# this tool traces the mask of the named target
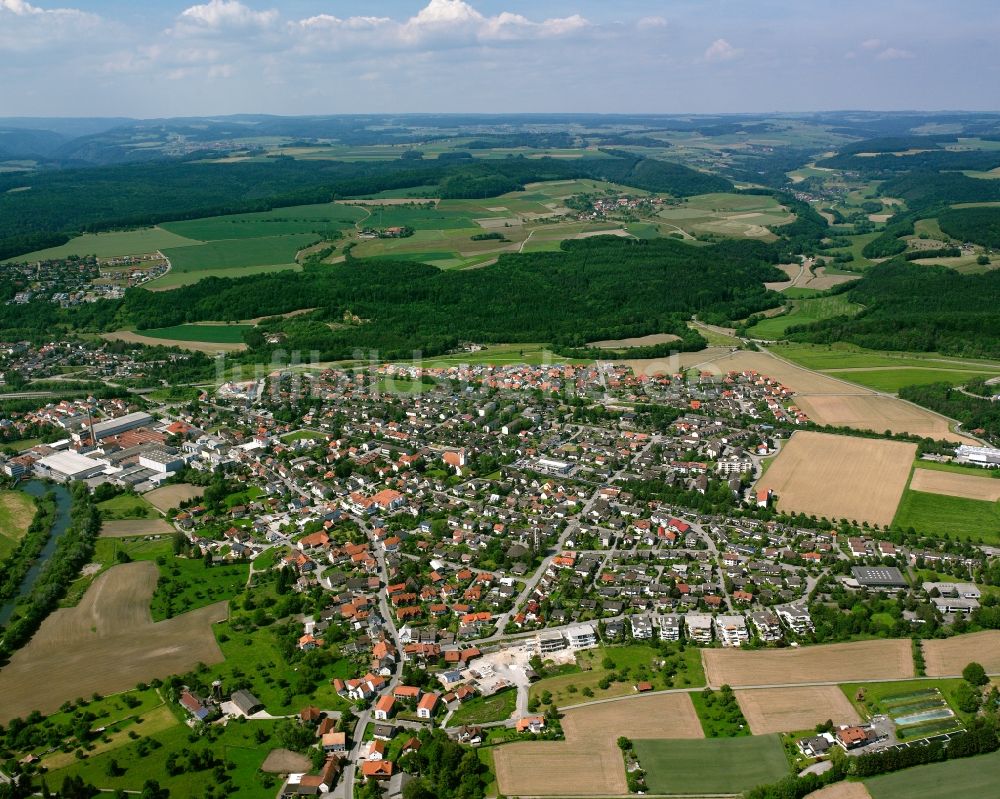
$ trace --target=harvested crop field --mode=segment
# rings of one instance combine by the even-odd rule
[[[77,607],[57,610],[47,618],[30,642],[12,656],[10,663],[0,671],[0,724],[37,709],[45,715],[54,712],[64,702],[96,692],[106,694],[130,689],[138,683],[188,671],[201,662],[212,665],[224,659],[210,625],[228,617],[228,603],[224,601],[157,623],[152,622],[149,606],[159,573],[155,564],[149,561],[116,565],[95,580]],[[45,685],[44,693],[37,690],[38,685]]]
[[[233,343],[207,342],[158,338],[146,336],[130,331],[117,331],[102,334],[102,338],[111,341],[122,341],[130,343],[137,343],[152,346],[162,346],[173,347],[212,354],[219,352],[239,352],[247,348],[245,343]]]
[[[165,512],[172,508],[177,507],[181,502],[200,497],[205,492],[203,487],[185,483],[162,486],[144,494],[143,498],[159,510]]]
[[[144,519],[140,520],[116,520],[104,521],[101,527],[100,537],[108,538],[118,538],[147,535],[167,535],[173,532],[173,526],[161,519]]]
[[[650,346],[673,342],[680,340],[678,335],[670,334],[652,334],[650,335],[614,340],[605,340],[588,343],[588,346],[605,349],[614,349],[636,347]]]
[[[990,674],[1000,674],[1000,631],[989,630],[942,639],[928,639],[923,642],[923,650],[927,676],[945,676],[958,675],[967,664],[972,661],[979,662]]]
[[[734,693],[754,735],[795,731],[811,728],[828,720],[833,720],[835,724],[857,723],[861,720],[856,710],[837,685],[788,688],[739,690]]]
[[[910,485],[911,490],[977,500],[994,501],[1000,500],[1000,479],[918,468],[914,470]]]
[[[286,749],[272,749],[260,767],[262,772],[279,774],[306,773],[311,770],[311,762],[308,757]]]
[[[891,524],[907,483],[911,466],[916,453],[916,445],[903,442],[857,438],[797,430],[782,448],[780,453],[757,485],[758,490],[771,489],[777,496],[777,507],[782,510],[802,513],[835,519],[843,518],[883,525]]]
[[[871,799],[871,796],[863,784],[856,782],[838,782],[817,791],[808,794],[804,799]]]
[[[872,393],[846,394],[840,395],[807,394],[796,396],[794,401],[810,419],[820,424],[883,432],[888,429],[894,433],[909,433],[923,437],[928,437],[977,445],[982,445],[973,439],[951,432],[949,419],[892,397]]]
[[[885,639],[837,644],[833,644],[775,650],[744,651],[732,649],[702,649],[703,663],[709,685],[716,687],[726,684],[736,687],[749,687],[763,685],[861,681],[883,679],[900,679],[914,676],[911,642],[907,639]]]
[[[620,736],[641,739],[692,739],[704,737],[701,726],[687,693],[678,693],[629,698],[567,710],[561,723],[567,740],[558,742],[528,742],[505,745],[494,749],[495,772],[500,793],[505,795],[554,796],[609,796],[627,794],[623,759],[615,741]]]

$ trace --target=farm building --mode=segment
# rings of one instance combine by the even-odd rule
[[[240,712],[247,716],[249,716],[263,709],[263,703],[248,691],[240,689],[234,692],[231,697],[232,702]]]

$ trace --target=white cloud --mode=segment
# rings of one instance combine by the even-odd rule
[[[255,11],[237,0],[210,0],[208,3],[192,6],[183,11],[180,16],[181,21],[209,29],[238,28],[267,28],[277,22],[279,14],[276,10]]]
[[[706,50],[704,54],[705,61],[719,62],[730,61],[735,59],[742,55],[742,50],[734,47],[725,39],[720,38],[714,41]]]
[[[866,40],[861,43],[861,48],[867,50],[876,50],[884,46],[884,44],[882,40],[875,38],[871,38]]]
[[[915,58],[915,54],[910,51],[893,47],[889,47],[879,52],[876,58],[883,61],[902,60]]]
[[[668,20],[661,16],[648,16],[640,19],[636,22],[636,27],[640,29],[648,29],[663,28],[668,26]]]
[[[61,8],[47,9],[32,5],[24,0],[0,0],[0,51],[25,52],[45,48],[72,39],[82,42],[103,24],[103,20],[96,15],[72,8]]]

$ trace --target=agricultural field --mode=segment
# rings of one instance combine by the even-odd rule
[[[243,344],[243,334],[248,330],[252,329],[253,325],[237,324],[206,324],[183,324],[164,328],[148,329],[141,331],[140,335],[149,338],[177,341],[187,341],[229,344]]]
[[[148,284],[151,289],[173,288],[195,282],[207,276],[234,277],[262,271],[274,271],[297,268],[296,255],[301,250],[321,238],[315,234],[306,233],[280,236],[212,241],[195,245],[162,250],[171,265],[170,272]]]
[[[898,682],[857,684],[853,683],[841,685],[843,693],[859,710],[863,716],[884,715],[891,719],[896,728],[897,737],[901,740],[912,739],[964,729],[964,721],[969,715],[958,712],[953,696],[961,680],[920,680]]]
[[[911,643],[908,639],[885,639],[836,644],[829,644],[792,649],[747,651],[731,649],[701,649],[708,684],[715,686],[728,684],[735,688],[764,685],[821,682],[842,682],[871,679],[901,679],[913,677],[914,671]]]
[[[830,719],[836,724],[858,723],[861,719],[842,691],[836,686],[810,686],[789,688],[741,690],[734,692],[753,735],[761,735],[809,729]]]
[[[938,383],[948,383],[952,385],[962,385],[975,378],[996,376],[997,372],[982,372],[953,369],[936,369],[929,366],[922,367],[877,367],[859,370],[830,370],[827,374],[862,385],[877,391],[888,393],[896,393],[904,386]]]
[[[102,523],[100,535],[104,538],[124,538],[138,536],[156,536],[169,535],[174,532],[174,528],[167,522],[160,518],[141,518],[133,519],[107,520]]]
[[[277,208],[271,211],[218,216],[192,220],[163,223],[162,229],[190,240],[209,241],[265,238],[298,234],[315,234],[350,228],[367,216],[365,208],[337,203],[320,204]]]
[[[979,445],[979,441],[952,431],[953,423],[945,417],[926,409],[886,395],[866,394],[831,395],[817,394],[806,394],[794,397],[796,404],[811,420],[821,424],[846,427],[877,432],[908,433],[918,436],[960,443]]]
[[[637,739],[654,738],[689,739],[702,737],[701,726],[687,693],[634,697],[567,710],[561,721],[566,740],[555,742],[520,742],[497,747],[493,753],[499,792],[504,795],[561,796],[585,795],[608,796],[627,794],[623,757],[615,742],[619,736]]]
[[[660,210],[658,217],[682,230],[689,235],[712,234],[733,237],[754,238],[767,241],[775,238],[769,227],[782,225],[794,220],[794,214],[790,213],[773,198],[766,196],[744,195],[718,193],[695,196],[687,199],[677,206]]]
[[[172,346],[184,349],[212,354],[220,352],[231,352],[242,351],[247,348],[245,343],[216,343],[195,340],[155,338],[131,331],[121,330],[111,333],[104,333],[101,337],[110,341],[122,341],[150,346]]]
[[[104,694],[131,689],[136,683],[187,671],[200,662],[212,665],[223,658],[210,626],[228,616],[228,603],[224,601],[154,624],[149,608],[159,572],[151,561],[116,565],[96,579],[77,607],[59,609],[47,618],[29,643],[15,653],[0,674],[0,694],[6,698],[0,709],[0,724],[36,709],[45,714],[54,712],[63,702],[96,692]],[[35,689],[40,683],[48,687],[42,695]]]
[[[806,799],[871,799],[871,796],[863,784],[858,782],[853,782],[841,781],[828,786],[818,791],[813,792],[807,795]]]
[[[993,753],[966,759],[960,759],[920,766],[872,778],[863,783],[873,799],[956,799],[960,797],[989,797],[995,795],[997,786],[1000,782],[1000,753]]]
[[[945,534],[963,539],[967,538],[993,544],[1000,542],[1000,502],[977,500],[937,493],[926,493],[908,488],[903,494],[892,523],[905,530],[911,527],[919,532],[941,535]]]
[[[902,442],[856,438],[797,430],[783,447],[764,478],[758,481],[757,490],[771,489],[777,496],[777,507],[784,511],[798,512],[834,519],[844,518],[881,525],[890,524],[906,486],[917,445]]]
[[[14,548],[27,531],[35,514],[35,507],[34,500],[27,494],[21,491],[6,491],[0,491],[0,558],[6,557]]]
[[[910,488],[915,491],[945,495],[975,500],[997,502],[1000,498],[1000,479],[920,468],[914,470],[910,483]]]
[[[778,736],[769,735],[727,739],[709,739],[697,741],[634,740],[635,752],[642,767],[646,772],[646,784],[652,794],[732,794],[741,792],[760,784],[775,782],[788,774],[789,768]]]
[[[762,320],[748,330],[748,335],[753,338],[773,340],[781,337],[789,327],[809,323],[836,316],[851,316],[858,312],[860,307],[848,301],[844,295],[837,294],[807,299],[790,299],[790,308],[787,313]]]
[[[566,358],[555,354],[544,345],[528,343],[502,344],[484,346],[476,352],[465,352],[435,357],[412,363],[427,368],[446,370],[450,368],[466,365],[495,364],[499,365],[512,364],[524,364],[533,365],[579,363],[590,363],[590,361]]]
[[[203,487],[182,483],[167,485],[153,490],[143,495],[146,500],[161,512],[165,512],[178,506],[181,502],[200,497],[204,491]]]
[[[72,239],[63,245],[18,256],[10,261],[26,262],[49,259],[60,259],[72,256],[94,255],[100,258],[112,258],[122,256],[135,256],[157,252],[169,248],[179,248],[198,244],[201,242],[171,232],[162,227],[151,227],[133,231],[86,234]]]
[[[960,674],[963,668],[972,660],[981,663],[988,673],[996,674],[1000,672],[1000,631],[989,630],[941,639],[929,639],[922,642],[927,674],[931,676],[951,676]]]

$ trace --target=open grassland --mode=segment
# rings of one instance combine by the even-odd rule
[[[35,710],[50,714],[64,702],[82,696],[126,690],[140,682],[185,672],[200,662],[208,664],[219,662],[223,657],[210,625],[227,617],[228,602],[223,601],[159,623],[153,623],[149,608],[159,571],[151,561],[116,565],[93,582],[78,607],[58,610],[48,617],[28,644],[12,656],[10,663],[0,671],[0,694],[5,698],[0,707],[0,724]],[[44,693],[37,690],[39,685],[45,685]]]
[[[856,723],[860,721],[859,715],[840,689],[836,686],[807,686],[809,687],[741,690],[734,692],[753,735],[796,731],[811,728],[828,720],[833,720],[835,724]]]
[[[1000,784],[1000,752],[965,759],[959,759],[915,767],[869,779],[863,783],[873,799],[960,799],[984,799],[997,796],[997,788]]]
[[[35,515],[35,506],[33,498],[22,491],[5,491],[0,491],[0,558],[6,557],[14,548],[27,531]]]
[[[431,358],[427,360],[413,363],[426,368],[443,369],[465,365],[495,364],[500,365],[519,364],[540,365],[549,364],[590,363],[590,361],[566,358],[558,356],[541,344],[520,343],[518,344],[500,344],[486,346],[475,352],[465,352]]]
[[[904,386],[938,383],[948,383],[952,385],[962,385],[975,378],[996,376],[998,372],[989,372],[967,371],[955,369],[938,369],[927,366],[921,367],[874,367],[858,370],[831,370],[827,373],[842,379],[863,385],[874,390],[889,393],[896,393]]]
[[[449,721],[450,726],[472,724],[481,724],[509,719],[516,710],[517,688],[510,688],[488,697],[476,697],[462,704],[452,715]]]
[[[679,693],[634,697],[567,710],[561,720],[566,740],[557,742],[522,742],[502,746],[493,751],[498,787],[502,794],[516,796],[613,796],[627,793],[623,757],[615,742],[620,735],[631,738],[669,738],[690,739],[703,737],[701,727],[688,694]]]
[[[552,696],[552,702],[560,708],[592,701],[582,693],[589,688],[597,700],[630,695],[634,692],[634,683],[641,681],[651,681],[656,689],[677,687],[682,688],[703,686],[705,682],[699,650],[692,647],[667,653],[639,643],[623,647],[601,647],[580,652],[576,655],[576,670],[539,680],[530,687],[531,697],[540,698],[547,690]],[[676,674],[670,681],[661,676],[660,663],[667,663],[675,668]],[[616,675],[607,688],[601,688],[602,679]]]
[[[270,267],[274,271],[295,266],[298,251],[319,239],[316,234],[288,234],[290,235],[242,239],[220,240],[189,246],[164,250],[164,255],[170,260],[171,268],[167,274],[148,284],[153,288],[157,287],[183,285],[182,281],[193,282],[210,275],[222,276],[244,274],[238,270],[248,267]]]
[[[178,506],[181,502],[200,497],[204,491],[203,487],[185,483],[164,486],[153,490],[142,495],[148,502],[162,512]]]
[[[911,490],[976,500],[997,502],[1000,498],[1000,479],[920,468],[915,468],[910,484]]]
[[[693,741],[634,740],[635,752],[646,774],[647,788],[653,794],[736,794],[760,784],[775,782],[788,774],[788,766],[780,739],[775,735]]]
[[[112,791],[120,789],[138,795],[147,780],[155,780],[174,797],[194,797],[202,794],[210,771],[200,771],[182,768],[171,774],[166,766],[168,756],[186,751],[200,754],[210,749],[222,763],[232,763],[225,773],[232,780],[226,784],[226,790],[233,796],[251,799],[273,799],[276,789],[274,779],[263,774],[261,768],[269,752],[279,745],[276,734],[277,721],[256,721],[252,723],[227,725],[221,728],[217,739],[201,736],[190,739],[191,732],[185,725],[178,723],[148,736],[156,744],[151,748],[148,741],[125,741],[118,747],[98,753],[51,772],[47,778],[49,783],[59,785],[66,776],[78,776],[88,783],[98,785]],[[111,758],[119,765],[119,773],[109,776]],[[263,734],[263,743],[257,736]]]
[[[690,235],[705,233],[735,237],[756,238],[769,241],[775,237],[768,227],[785,224],[794,220],[794,214],[790,213],[772,197],[721,193],[713,193],[689,198],[678,205],[663,209],[658,215],[661,219],[681,229]]]
[[[169,248],[178,248],[199,244],[200,242],[171,232],[161,227],[152,227],[132,231],[86,234],[75,238],[63,245],[18,256],[8,261],[27,262],[50,259],[60,259],[74,256],[94,255],[100,258],[110,258],[122,256],[133,256],[152,253]]]
[[[184,349],[212,354],[220,352],[231,352],[242,351],[247,348],[245,343],[217,343],[179,339],[156,338],[131,331],[120,330],[115,332],[102,334],[102,338],[109,341],[121,341],[142,344],[149,346],[172,346]]]
[[[133,494],[125,493],[97,504],[103,520],[122,519],[136,519],[159,518],[158,511],[144,498]]]
[[[360,207],[335,203],[321,204],[287,207],[265,212],[226,215],[183,221],[164,223],[161,227],[165,230],[191,240],[207,241],[266,238],[296,234],[311,234],[315,237],[333,230],[345,230],[366,217],[366,211]]]
[[[728,684],[734,687],[749,687],[765,685],[881,679],[902,679],[914,676],[911,643],[908,639],[890,639],[812,646],[793,649],[746,651],[730,649],[703,649],[702,655],[708,681],[713,687]]]
[[[253,325],[235,324],[223,325],[201,324],[183,324],[162,328],[148,329],[141,331],[141,335],[150,338],[184,341],[231,344],[238,344],[243,342],[243,334],[248,330],[252,329]]]
[[[834,295],[805,299],[794,299],[790,301],[790,309],[787,313],[762,320],[748,330],[748,335],[754,338],[774,340],[781,337],[790,326],[808,324],[819,320],[837,316],[850,316],[856,314],[860,307],[848,301],[844,295]]]
[[[1000,503],[945,495],[940,493],[928,493],[907,489],[903,495],[893,521],[895,525],[905,530],[911,527],[922,533],[938,535],[946,533],[952,536],[980,541],[993,544],[1000,543]]]
[[[1000,362],[987,360],[959,358],[932,353],[899,352],[870,350],[844,343],[825,345],[787,343],[773,346],[771,350],[774,354],[807,368],[825,372],[834,372],[838,370],[857,370],[875,367],[900,368],[931,368],[941,370],[978,371],[1000,373]]]
[[[162,519],[132,519],[130,520],[109,520],[102,523],[100,535],[105,538],[118,538],[153,535],[169,535],[175,530],[169,523]]]
[[[923,642],[923,651],[926,667],[926,671],[929,676],[948,676],[960,674],[962,670],[970,661],[980,662],[988,673],[996,674],[1000,673],[1000,631],[989,630],[941,639],[928,639]]]
[[[844,518],[881,525],[891,523],[906,485],[917,445],[901,442],[857,438],[802,431],[797,431],[793,435],[757,486],[758,490],[772,489],[777,496],[777,507],[783,510],[836,519]]]

